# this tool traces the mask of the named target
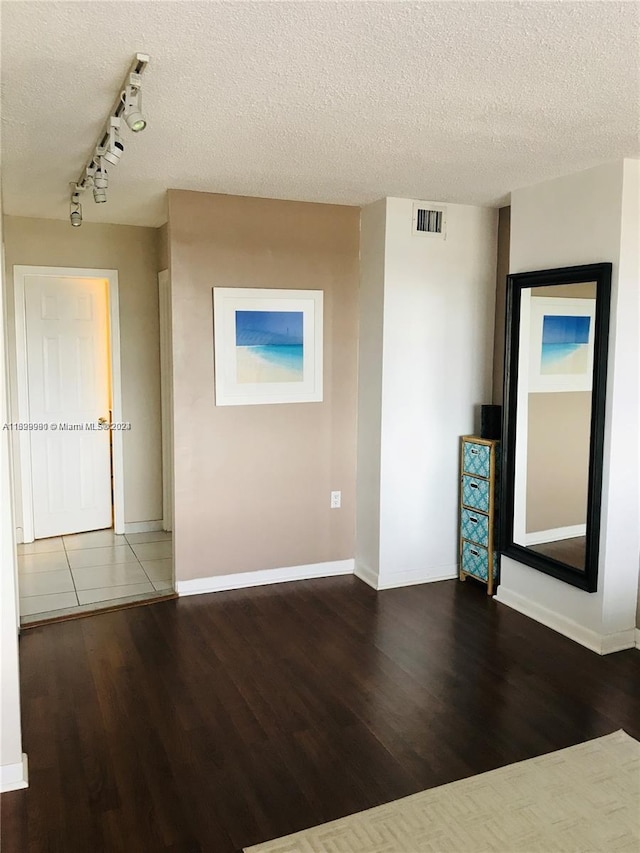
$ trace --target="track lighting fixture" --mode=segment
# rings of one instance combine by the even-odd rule
[[[105,128],[99,137],[93,155],[85,166],[77,183],[71,183],[70,218],[71,224],[76,227],[82,223],[82,208],[79,200],[81,192],[93,187],[94,202],[104,204],[107,200],[108,179],[107,164],[114,166],[118,164],[124,151],[124,146],[120,133],[122,115],[132,132],[138,133],[146,127],[147,123],[142,113],[141,93],[142,75],[149,61],[149,55],[137,53],[121,88],[119,96],[110,114]]]
[[[141,94],[141,78],[140,74],[132,73],[129,76],[129,82],[122,94],[122,98],[124,103],[124,118],[129,128],[134,132],[140,132],[146,128],[147,123],[142,113]]]
[[[82,207],[79,200],[79,192],[74,192],[71,197],[70,208],[70,222],[73,227],[79,227],[82,223]]]

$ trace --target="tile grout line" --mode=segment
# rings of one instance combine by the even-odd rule
[[[154,580],[150,577],[135,550],[132,543],[130,543],[125,533],[125,539],[131,548],[143,571],[150,583],[154,592],[164,591],[156,589]],[[163,537],[162,539],[144,543],[133,543],[136,544],[155,544],[159,542],[167,541],[172,542],[173,536],[169,537]],[[173,553],[170,558],[165,558],[159,557],[155,558],[151,558],[151,561],[163,559],[173,559]],[[158,583],[161,583],[165,581],[159,580]],[[168,580],[172,583],[172,577]],[[173,574],[173,568],[172,570],[172,576]],[[171,589],[173,589],[172,585]]]
[[[151,585],[154,592],[161,592],[166,590],[158,590],[155,586],[154,580],[150,577],[141,561],[136,555],[136,557],[145,575],[148,579]],[[161,580],[156,581],[159,583],[165,582]],[[154,558],[158,560],[168,558]],[[161,541],[172,541],[170,540],[158,540]],[[151,544],[149,543],[139,543],[142,544]],[[171,577],[168,581],[172,582]],[[132,547],[132,551],[134,546],[129,546]],[[173,589],[173,586],[170,588]]]
[[[62,536],[62,542],[69,570],[71,577],[77,604],[78,608],[80,605],[78,591],[76,586],[75,579],[71,566],[68,553],[64,539]]]
[[[137,554],[131,544],[127,538],[127,542],[131,548],[137,561],[145,576],[148,580],[153,590],[156,591],[154,584],[152,580],[148,574]],[[126,534],[125,537],[126,539]]]

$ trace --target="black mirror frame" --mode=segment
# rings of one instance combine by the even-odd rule
[[[507,290],[505,342],[501,495],[501,553],[506,556],[583,590],[594,593],[597,589],[600,530],[603,455],[612,264],[607,262],[594,264],[512,274],[507,277]],[[577,283],[596,282],[596,310],[594,330],[594,356],[589,463],[585,569],[581,571],[561,562],[533,551],[513,542],[515,470],[515,443],[517,412],[518,365],[520,325],[521,291],[526,288]]]

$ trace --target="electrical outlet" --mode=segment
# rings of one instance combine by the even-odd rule
[[[341,507],[341,491],[331,491],[330,507],[333,509]]]

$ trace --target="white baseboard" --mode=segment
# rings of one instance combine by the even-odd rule
[[[340,560],[321,563],[218,576],[214,576],[176,582],[176,591],[181,596],[216,592],[293,581],[353,574],[354,570],[354,559]]]
[[[577,623],[560,614],[521,596],[499,585],[495,600],[539,622],[600,655],[608,654],[634,647],[634,629],[623,631],[608,635],[603,635]]]
[[[442,581],[455,579],[459,577],[458,565],[434,567],[430,569],[423,569],[409,570],[392,573],[384,573],[379,577],[377,589],[382,590]]]
[[[607,635],[602,635],[601,644],[601,650],[600,654],[604,655],[624,650],[635,648],[635,629],[632,628],[625,631],[622,631]]]
[[[574,538],[586,535],[586,524],[582,524],[528,533],[525,537],[526,546],[559,541],[566,539]]]
[[[22,789],[28,787],[28,760],[27,755],[23,752],[21,761],[15,764],[5,765],[0,766],[0,793]]]
[[[355,562],[354,572],[355,576],[374,589],[377,589],[378,576],[376,572],[368,566]]]
[[[125,534],[142,533],[162,531],[164,528],[162,520],[156,520],[150,521],[125,523]]]
[[[457,578],[459,573],[457,565],[424,569],[407,570],[399,572],[389,572],[378,574],[367,566],[360,564],[354,568],[354,574],[374,589],[383,590],[453,579]]]

